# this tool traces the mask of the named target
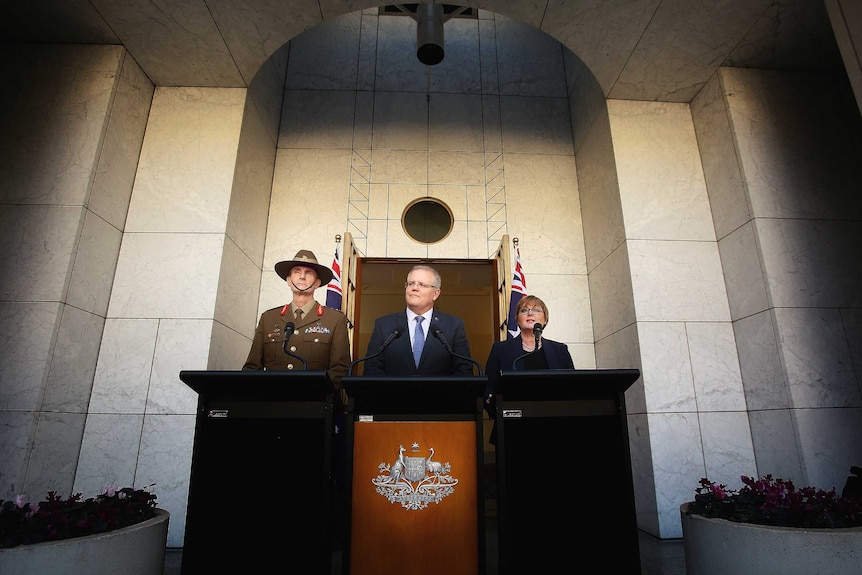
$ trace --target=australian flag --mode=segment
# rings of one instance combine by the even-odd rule
[[[339,251],[340,243],[336,243],[334,259],[331,268],[333,272],[333,278],[327,286],[326,306],[340,311],[342,307],[341,265],[341,257]]]
[[[512,339],[518,336],[520,331],[517,321],[517,309],[520,299],[527,295],[525,279],[521,263],[519,248],[515,247],[515,269],[512,284],[509,314],[507,324],[508,339]]]

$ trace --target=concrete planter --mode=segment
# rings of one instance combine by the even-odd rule
[[[816,529],[775,527],[734,522],[726,520],[685,514],[689,503],[680,505],[686,570],[686,575],[739,575],[772,573],[834,575],[859,575],[862,563],[862,527],[843,529]]]
[[[169,512],[157,508],[156,517],[134,525],[104,533],[82,537],[0,549],[0,572],[4,575],[95,575],[163,575],[169,518]]]

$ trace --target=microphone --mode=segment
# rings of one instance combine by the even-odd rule
[[[354,366],[362,362],[380,355],[391,343],[402,335],[404,329],[397,327],[389,334],[376,352],[359,359],[352,362],[347,373],[352,374]]]
[[[307,370],[307,363],[305,359],[300,356],[293,353],[288,349],[288,345],[289,341],[293,334],[295,330],[295,326],[294,322],[289,322],[285,325],[284,332],[283,349],[284,353],[288,355],[301,361],[303,366],[303,370]]]
[[[522,359],[538,351],[542,335],[543,328],[544,328],[543,324],[536,322],[533,326],[533,330],[535,337],[535,346],[533,351],[527,352],[517,357],[513,362],[512,366],[512,370],[515,371],[516,369],[516,363]]]
[[[445,337],[441,328],[438,323],[432,321],[432,322],[429,328],[432,335],[440,341],[448,353],[455,357],[469,361],[478,368],[478,375],[482,376],[482,369],[478,362],[469,357],[468,357],[455,353],[453,349]]]
[[[294,322],[288,322],[285,326],[284,330],[283,349],[284,353],[289,354],[288,347],[289,340],[292,336],[295,330],[295,326]]]
[[[537,322],[533,324],[533,331],[535,336],[536,342],[536,349],[538,349],[539,343],[541,339],[544,326],[541,323]]]

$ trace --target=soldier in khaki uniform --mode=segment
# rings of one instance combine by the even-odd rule
[[[288,351],[305,360],[307,369],[311,371],[325,371],[336,390],[340,391],[342,378],[347,372],[351,363],[347,319],[341,311],[326,307],[314,299],[315,289],[330,282],[333,277],[332,271],[319,263],[312,251],[300,250],[292,260],[282,261],[275,265],[275,272],[287,282],[294,296],[290,303],[265,311],[260,317],[248,357],[242,370],[303,370],[302,361],[284,352],[285,327],[289,321],[295,324],[295,331],[288,341]]]

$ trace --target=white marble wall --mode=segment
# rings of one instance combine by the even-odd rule
[[[0,498],[23,493],[38,501],[49,491],[71,492],[113,276],[153,86],[122,48],[113,46],[21,46],[4,49],[4,75],[10,89],[4,91],[0,137],[4,158],[0,166],[0,236],[4,247],[0,280],[0,328],[5,335],[0,364],[0,461]]]
[[[724,269],[759,471],[827,488],[842,487],[850,466],[862,459],[862,443],[853,432],[840,441],[834,441],[850,425],[860,426],[859,313],[862,272],[850,264],[860,258],[859,225],[862,203],[858,196],[860,120],[849,93],[833,79],[823,75],[723,69],[693,103]]]

